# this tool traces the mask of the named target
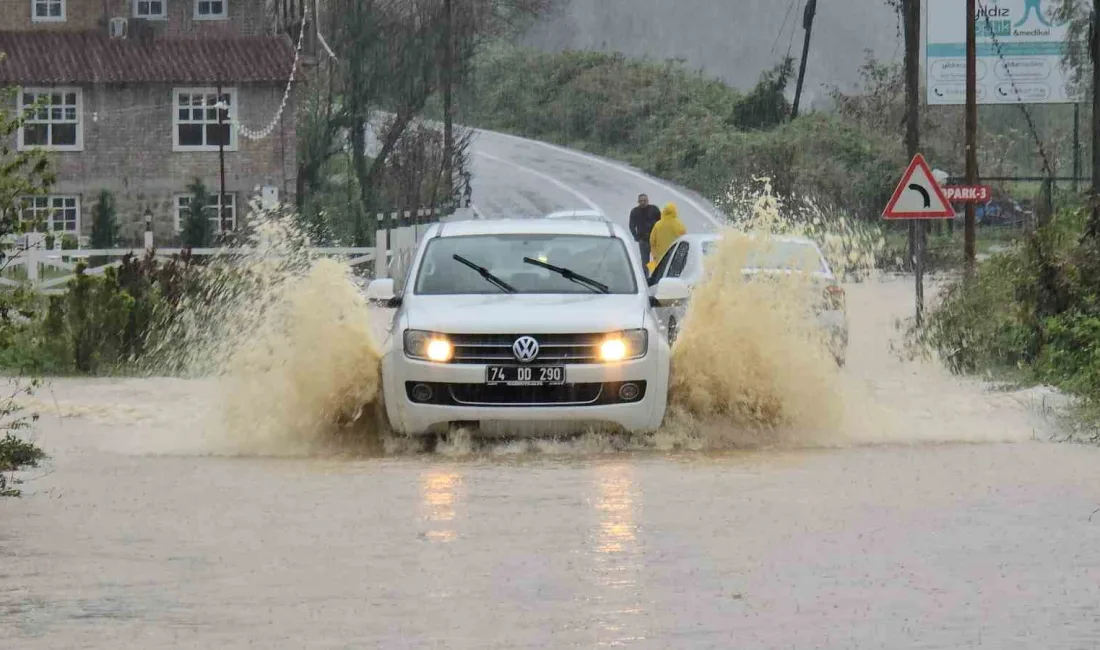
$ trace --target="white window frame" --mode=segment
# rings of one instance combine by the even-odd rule
[[[23,215],[28,209],[35,213],[48,211],[45,220],[47,231],[65,234],[73,234],[79,238],[81,233],[81,223],[82,217],[80,195],[51,194],[38,196],[22,196],[19,208],[19,222],[27,222]],[[56,223],[64,224],[66,220],[55,220],[56,211],[66,209],[65,206],[53,205],[58,201],[73,200],[75,210],[75,228],[71,230],[54,228]],[[27,207],[26,202],[45,201],[47,205],[43,207]]]
[[[222,199],[215,193],[210,194],[211,199],[216,199],[217,205],[210,205],[206,208],[214,212],[213,216],[207,217],[209,221],[215,222],[215,226],[212,231],[216,234],[222,234],[226,232],[235,232],[237,228],[237,214],[238,202],[235,192],[226,192],[224,196],[230,200],[226,202],[230,213],[230,228],[224,231],[221,227],[221,211]],[[174,214],[176,232],[181,234],[183,225],[182,212],[189,207],[189,203],[193,198],[193,194],[176,194],[174,203],[175,207]]]
[[[173,151],[178,152],[217,152],[219,149],[218,145],[180,145],[179,128],[181,123],[189,123],[180,119],[180,112],[179,95],[184,94],[218,95],[218,89],[214,87],[179,87],[172,90],[172,104],[173,125],[172,129]],[[229,143],[224,147],[225,151],[236,152],[238,147],[238,137],[236,125],[236,115],[239,110],[239,94],[237,88],[222,88],[221,94],[229,96],[230,106],[227,112],[229,128]],[[213,124],[217,121],[204,121],[200,124]]]
[[[168,9],[167,7],[169,0],[131,0],[133,6],[132,17],[148,20],[167,20],[168,16]],[[160,2],[161,8],[161,13],[157,14],[149,13],[145,14],[139,13],[139,7],[142,2],[148,3],[155,2]]]
[[[229,11],[228,6],[229,0],[194,0],[193,9],[193,20],[227,20],[229,16]],[[219,14],[200,14],[200,4],[205,3],[211,3],[213,2],[221,2],[223,11]]]
[[[43,123],[36,120],[26,119],[17,132],[17,148],[21,151],[36,149],[51,151],[83,151],[84,143],[84,118],[82,88],[77,87],[60,86],[56,87],[30,87],[20,88],[17,97],[19,114],[22,115],[25,109],[23,102],[24,94],[29,93],[37,95],[46,94],[64,94],[76,93],[76,133],[75,144],[69,145],[46,145],[26,144],[24,131],[28,123]],[[52,116],[47,119],[47,123],[54,123]],[[64,120],[60,120],[61,123],[69,123]]]
[[[65,22],[67,14],[67,0],[30,0],[30,4],[31,18],[32,22]],[[54,4],[60,4],[61,10],[60,16],[38,16],[36,10],[39,5],[46,5],[47,7]]]

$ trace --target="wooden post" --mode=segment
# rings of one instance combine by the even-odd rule
[[[805,32],[804,43],[801,55],[801,59],[799,73],[797,80],[795,94],[792,106],[791,119],[794,120],[798,115],[810,45],[813,22],[816,14],[816,8],[817,0],[808,0],[804,12],[804,28]]]
[[[906,105],[906,145],[908,156],[912,159],[919,153],[920,147],[919,120],[919,90],[920,22],[920,0],[904,0],[903,5],[904,17]],[[915,323],[919,328],[923,323],[924,295],[925,228],[923,223],[910,219],[909,229],[915,278]]]
[[[976,0],[967,0],[966,45],[966,97],[965,120],[965,142],[966,184],[972,186],[977,184],[977,156],[976,147],[977,111],[976,84],[977,80],[976,59]],[[975,214],[976,206],[972,201],[965,204],[964,243],[964,254],[965,270],[968,276],[973,273],[976,263],[976,231]]]
[[[1094,0],[1090,33],[1091,37],[1089,45],[1092,68],[1092,157],[1091,210],[1088,229],[1089,235],[1094,238],[1100,238],[1100,91],[1100,26],[1100,0]]]
[[[1080,103],[1076,102],[1074,105],[1073,127],[1074,131],[1073,138],[1073,181],[1072,186],[1074,195],[1079,191],[1079,179],[1081,175],[1081,160],[1080,137]]]
[[[442,75],[442,93],[444,120],[444,175],[447,185],[448,195],[453,194],[454,190],[453,167],[455,148],[453,129],[454,110],[453,103],[453,95],[455,56],[454,21],[452,0],[443,0],[444,11],[445,47]]]

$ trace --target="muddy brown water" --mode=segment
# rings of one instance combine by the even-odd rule
[[[41,469],[25,473],[24,498],[0,501],[0,648],[729,648],[1096,648],[1100,643],[1100,482],[1100,449],[1047,441],[1058,433],[1057,422],[1043,413],[1040,391],[996,391],[978,382],[953,378],[932,363],[901,363],[888,353],[896,318],[909,315],[912,290],[908,279],[848,286],[853,336],[845,390],[860,392],[849,441],[828,448],[710,452],[594,451],[572,446],[361,457],[267,457],[216,453],[196,442],[192,422],[215,387],[203,382],[161,379],[57,380],[47,393],[38,440],[53,457]]]

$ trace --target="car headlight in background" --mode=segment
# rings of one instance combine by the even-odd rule
[[[637,359],[646,356],[648,344],[648,332],[644,329],[638,329],[614,333],[609,335],[600,343],[599,352],[600,360],[604,362],[614,362]]]
[[[404,350],[407,357],[441,363],[449,362],[453,356],[453,346],[445,335],[419,330],[406,330],[404,334]]]

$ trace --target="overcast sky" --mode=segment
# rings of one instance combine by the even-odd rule
[[[805,0],[563,0],[565,6],[543,20],[527,37],[527,44],[551,50],[570,49],[618,50],[628,55],[686,59],[692,67],[701,68],[739,87],[752,87],[762,71],[778,63],[789,48],[794,57],[800,56],[803,36],[802,16]],[[871,49],[879,58],[893,60],[902,57],[896,14],[881,0],[819,0],[807,71],[806,92],[809,99],[823,95],[822,83],[848,87],[856,80],[864,49]]]

